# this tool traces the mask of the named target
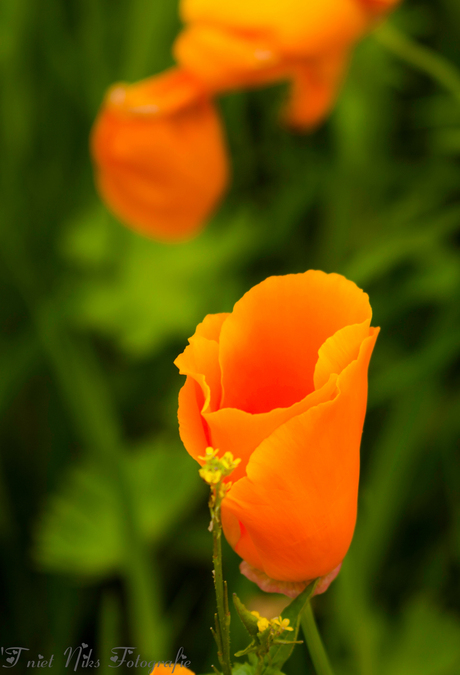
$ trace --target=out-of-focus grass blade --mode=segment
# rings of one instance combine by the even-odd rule
[[[113,657],[112,648],[121,645],[122,629],[122,612],[120,600],[114,592],[110,591],[105,591],[102,597],[101,602],[99,620],[99,631],[98,650],[97,655],[100,659],[100,671],[101,675],[110,675],[113,671],[113,662],[109,661]]]
[[[52,496],[38,527],[35,554],[37,560],[45,569],[87,576],[91,578],[109,576],[121,570],[123,565],[123,535],[117,507],[117,494],[108,476],[96,464],[86,463],[70,472],[56,495]],[[201,484],[186,453],[172,448],[152,445],[127,455],[125,464],[135,504],[135,510],[138,527],[145,541],[157,545],[172,526],[189,511],[200,492]]]
[[[392,630],[386,645],[386,649],[382,650],[382,659],[379,671],[382,675],[457,675],[460,668],[460,620],[452,614],[440,611],[428,598],[422,596],[412,599],[404,609],[404,613]]]
[[[136,80],[152,75],[172,64],[170,49],[178,27],[177,4],[175,0],[131,0],[128,6],[128,14],[125,33],[124,56],[124,62],[122,66],[122,78],[129,81]]]

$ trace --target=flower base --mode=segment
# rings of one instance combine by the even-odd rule
[[[272,579],[263,572],[249,565],[246,561],[242,561],[240,565],[240,570],[243,575],[258,585],[261,590],[270,593],[279,593],[291,598],[296,598],[313,580],[308,580],[297,582],[281,581]],[[336,568],[326,575],[320,578],[313,595],[323,594],[335,578],[336,578],[340,571],[342,562]]]

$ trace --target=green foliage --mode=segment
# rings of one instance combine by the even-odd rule
[[[111,575],[122,569],[123,555],[123,530],[117,494],[113,484],[103,465],[88,461],[81,466],[72,468],[50,501],[38,527],[35,557],[42,568],[52,571],[94,577]],[[147,444],[142,448],[132,452],[125,458],[125,468],[134,502],[137,526],[144,540],[154,545],[158,544],[194,500],[201,486],[197,478],[197,474],[189,457],[177,449],[154,444]]]
[[[412,600],[405,609],[397,630],[391,632],[390,638],[387,642],[385,652],[382,656],[382,673],[387,673],[393,675],[453,675],[458,671],[460,664],[460,621],[449,614],[443,614],[425,598],[420,597]]]
[[[269,658],[270,665],[274,670],[281,669],[291,655],[294,648],[294,644],[297,640],[299,633],[300,619],[301,615],[310,599],[315,587],[315,583],[313,582],[303,590],[301,594],[294,599],[282,613],[282,618],[290,620],[290,626],[294,629],[292,633],[283,635],[283,640],[290,644],[274,644],[270,651]]]
[[[297,641],[301,616],[314,591],[315,583],[313,582],[305,588],[303,592],[286,607],[281,616],[288,620],[289,632],[274,633],[272,625],[259,632],[258,620],[244,605],[239,599],[237,595],[233,594],[234,605],[238,615],[246,630],[253,639],[249,646],[235,653],[236,658],[240,658],[250,654],[255,655],[263,668],[261,672],[265,675],[278,675],[280,670],[291,655],[295,645],[302,641]]]
[[[231,302],[242,290],[233,271],[258,247],[255,232],[248,215],[242,212],[220,217],[218,229],[210,227],[199,237],[190,242],[173,245],[165,245],[145,239],[121,227],[99,207],[71,223],[62,246],[67,257],[86,274],[74,300],[73,316],[78,325],[97,330],[115,340],[125,350],[134,355],[142,356],[160,348],[169,339],[193,333],[196,325],[210,309],[216,312],[222,311],[223,305],[231,309]]]
[[[232,675],[254,675],[255,667],[252,665],[248,663],[243,663],[245,664],[236,664],[233,669],[232,671]]]

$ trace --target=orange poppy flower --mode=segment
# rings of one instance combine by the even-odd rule
[[[287,124],[299,128],[308,128],[320,121],[331,107],[349,60],[349,54],[354,43],[365,34],[377,17],[389,9],[396,0],[286,0],[282,2],[271,0],[262,3],[255,0],[181,0],[181,15],[186,27],[175,42],[174,53],[179,63],[202,79],[212,91],[217,92],[235,88],[258,86],[284,79],[292,81],[292,89],[285,113]]]
[[[197,233],[218,202],[225,189],[228,178],[227,155],[220,122],[214,106],[196,77],[179,69],[173,69],[133,85],[117,84],[109,90],[92,132],[91,147],[96,169],[96,182],[102,196],[111,210],[125,223],[135,229],[154,238],[165,240],[183,240]]]
[[[284,590],[270,586],[269,580],[295,583],[335,574],[350,545],[356,520],[359,471],[359,450],[367,398],[367,372],[378,329],[370,327],[371,311],[367,295],[352,282],[339,275],[310,270],[306,273],[268,278],[245,294],[230,314],[208,315],[198,327],[185,350],[175,361],[181,373],[188,376],[179,396],[180,436],[187,450],[198,462],[208,445],[230,453],[242,460],[231,476],[232,485],[222,504],[222,520],[225,535],[232,547],[244,560],[241,570],[267,590]]]
[[[165,665],[161,663],[155,664],[155,665],[150,675],[172,675],[173,671],[175,675],[196,675],[193,672],[179,663],[175,665],[173,663],[169,666],[170,665]]]
[[[400,0],[359,0],[368,11],[373,15],[377,17],[382,16],[396,6]]]

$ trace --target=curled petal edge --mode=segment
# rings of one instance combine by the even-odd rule
[[[255,568],[245,561],[242,561],[240,565],[240,572],[251,581],[257,584],[262,591],[270,593],[278,593],[283,594],[292,599],[296,598],[313,580],[308,580],[297,582],[280,581],[272,579],[263,572]],[[319,579],[312,596],[318,595],[326,592],[332,582],[339,574],[342,564],[342,562],[330,572]]]

